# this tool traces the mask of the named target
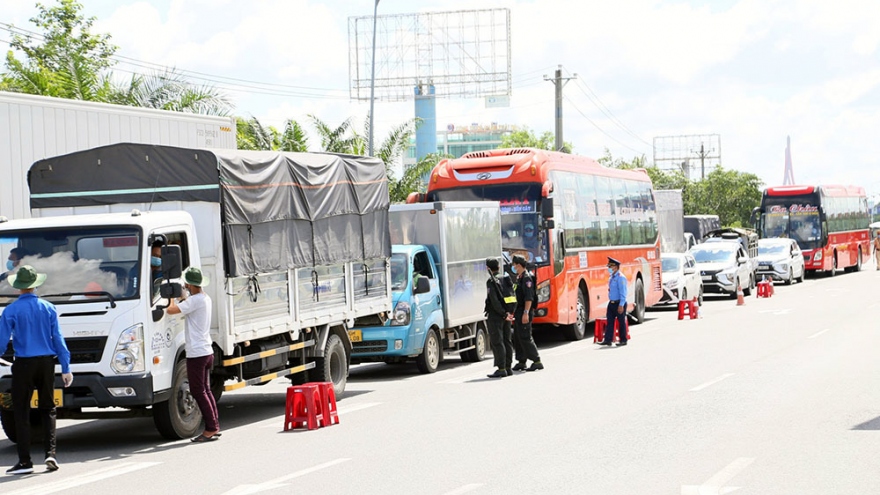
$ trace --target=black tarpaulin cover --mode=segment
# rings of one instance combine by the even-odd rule
[[[31,192],[31,208],[71,207],[125,203],[145,203],[165,201],[197,201],[220,202],[225,246],[226,272],[232,277],[391,256],[388,227],[389,194],[384,164],[376,158],[320,153],[294,153],[259,151],[201,150],[142,144],[116,144],[38,161],[29,169],[28,180]]]

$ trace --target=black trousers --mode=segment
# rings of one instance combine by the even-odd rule
[[[53,398],[54,378],[54,360],[52,355],[26,358],[15,358],[12,367],[12,394],[13,408],[16,425],[17,444],[19,463],[31,463],[30,448],[31,437],[30,420],[30,402],[33,391],[37,390],[44,437],[44,452],[46,457],[56,457],[56,410]]]
[[[618,320],[618,325],[619,343],[627,343],[627,319],[626,310],[624,309],[623,313],[618,313],[619,302],[615,303],[609,302],[606,311],[606,324],[604,342],[609,343],[613,342],[615,320]]]
[[[518,308],[514,315],[514,335],[516,355],[517,362],[524,363],[528,360],[539,361],[540,359],[537,348],[532,335],[532,325],[533,315],[530,310],[527,324],[522,324],[523,310]]]
[[[494,364],[497,368],[504,369],[511,369],[514,355],[514,349],[512,339],[511,323],[504,318],[490,315],[487,319],[487,324],[490,343],[494,358]]]

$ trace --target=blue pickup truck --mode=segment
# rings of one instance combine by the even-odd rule
[[[486,273],[485,262],[488,257],[501,258],[500,210],[497,202],[441,202],[392,206],[389,213],[392,237],[391,275],[392,313],[385,321],[348,330],[352,346],[352,364],[374,361],[393,363],[414,360],[422,374],[435,372],[446,354],[458,354],[463,361],[475,362],[483,359],[488,343],[484,311]]]

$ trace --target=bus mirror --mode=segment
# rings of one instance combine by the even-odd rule
[[[161,270],[165,279],[175,279],[180,278],[182,273],[181,258],[181,248],[177,245],[166,245],[161,248],[161,255],[162,261]]]
[[[544,219],[548,219],[553,218],[554,214],[554,207],[553,198],[543,198],[541,204],[541,214]]]
[[[760,213],[760,207],[756,207],[752,209],[750,217],[750,225],[756,230],[760,230],[758,224],[758,220]]]
[[[552,219],[546,219],[545,221],[544,219],[542,224],[543,228],[547,230],[556,228],[555,227],[555,221]]]

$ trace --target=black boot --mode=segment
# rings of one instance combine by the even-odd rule
[[[507,371],[501,368],[498,368],[494,373],[487,375],[487,377],[492,378],[499,378],[506,377],[507,375]]]

